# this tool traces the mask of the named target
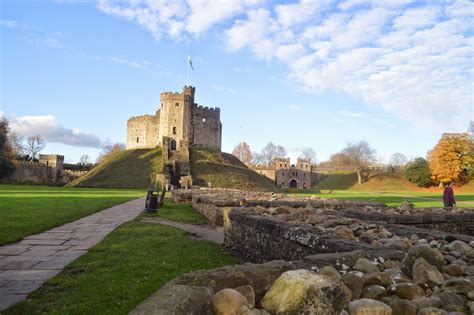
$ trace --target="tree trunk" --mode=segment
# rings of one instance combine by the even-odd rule
[[[358,182],[359,185],[363,184],[362,183],[361,175],[361,171],[359,170],[357,170]]]

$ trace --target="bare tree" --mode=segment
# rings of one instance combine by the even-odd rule
[[[243,163],[247,165],[251,164],[251,159],[252,161],[251,153],[252,155],[249,145],[245,142],[239,142],[241,143],[237,144],[232,152],[232,156],[233,155],[240,159]]]
[[[472,139],[474,139],[474,121],[470,121],[468,129],[468,132]]]
[[[85,165],[92,163],[92,160],[90,156],[86,154],[87,155],[82,155],[79,160],[78,164]]]
[[[28,137],[27,139],[27,143],[25,147],[25,151],[32,159],[36,159],[38,154],[43,150],[46,145],[46,143],[38,133],[37,135]]]
[[[316,163],[316,153],[314,149],[310,148],[304,148],[301,153],[300,158],[306,159],[307,160],[312,164]]]
[[[20,135],[13,131],[11,131],[8,136],[11,147],[16,158],[20,158],[25,155],[24,137]]]
[[[264,163],[268,166],[274,165],[276,158],[282,158],[286,157],[286,151],[284,147],[282,146],[277,146],[271,142],[269,142],[262,150],[260,154],[262,159]]]
[[[252,152],[251,155],[251,164],[255,166],[257,166],[265,164],[265,162],[262,155],[260,153],[256,152]]]
[[[356,143],[347,143],[347,146],[340,152],[347,156],[349,164],[352,169],[357,172],[358,179],[358,183],[362,184],[361,172],[365,169],[369,167],[375,160],[376,150],[370,147],[370,145],[365,141],[361,141]]]
[[[404,154],[397,152],[393,154],[390,159],[390,164],[391,164],[395,166],[401,166],[405,165],[408,161],[408,159]]]
[[[97,158],[96,163],[100,163],[102,162],[109,157],[115,154],[124,150],[125,149],[125,145],[121,143],[115,143],[117,144],[105,146]]]

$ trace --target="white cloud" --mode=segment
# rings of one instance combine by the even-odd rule
[[[289,67],[289,77],[297,82],[308,91],[330,90],[346,93],[369,104],[381,107],[423,128],[429,128],[434,132],[449,130],[464,130],[471,115],[473,104],[472,94],[474,46],[474,4],[467,0],[451,0],[432,2],[416,2],[412,0],[328,0],[323,1],[301,0],[283,4],[275,4],[271,2],[226,0],[221,1],[199,0],[124,0],[119,2],[108,0],[100,0],[98,6],[102,11],[138,24],[148,31],[157,39],[165,37],[180,40],[190,35],[200,36],[217,25],[224,25],[224,29],[215,28],[230,52],[248,48],[258,59],[269,60],[276,59]]]
[[[2,26],[10,28],[16,28],[20,26],[20,25],[21,24],[14,20],[6,20],[0,19],[0,26]]]
[[[109,143],[107,142],[103,142],[96,136],[92,134],[82,132],[77,129],[68,129],[61,125],[53,115],[43,115],[33,116],[27,115],[29,116],[19,116],[21,117],[11,116],[7,117],[9,121],[10,127],[12,130],[25,137],[26,137],[38,134],[42,136],[42,138],[48,142],[60,143],[73,146],[100,148]]]
[[[355,112],[347,110],[338,110],[337,113],[341,115],[352,117],[359,118],[364,118],[365,116],[365,114],[357,112]]]
[[[117,57],[112,57],[110,60],[115,63],[120,64],[126,65],[134,68],[143,69],[147,69],[150,67],[151,63],[147,61],[134,61],[123,58]]]
[[[229,88],[225,87],[219,85],[211,84],[211,87],[219,91],[222,91],[234,94],[236,93],[236,90],[234,89]]]

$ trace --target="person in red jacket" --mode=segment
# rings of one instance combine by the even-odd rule
[[[447,182],[444,190],[443,197],[444,207],[448,207],[450,208],[456,205],[455,198],[454,200],[453,183],[451,182]]]

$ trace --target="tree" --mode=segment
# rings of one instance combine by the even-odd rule
[[[260,154],[262,159],[264,163],[268,166],[274,165],[276,158],[285,158],[287,153],[286,152],[285,148],[282,146],[277,146],[271,142],[269,142],[262,150]]]
[[[5,119],[1,119],[0,122],[0,179],[8,177],[13,172],[15,168],[14,161],[14,153],[12,149],[8,138],[9,130],[8,121]]]
[[[404,154],[397,152],[392,155],[390,159],[390,164],[394,165],[395,166],[401,166],[405,165],[408,161],[408,159]]]
[[[38,135],[28,137],[27,139],[27,143],[25,147],[25,151],[32,159],[36,159],[38,154],[43,150],[46,144],[45,142],[39,134],[36,134]]]
[[[92,160],[90,156],[86,154],[87,155],[82,155],[79,160],[78,164],[85,165],[89,164],[93,161]]]
[[[10,131],[8,137],[14,155],[17,159],[21,159],[25,154],[25,152],[24,137],[17,134],[16,132]]]
[[[416,184],[420,187],[424,187],[428,186],[431,182],[431,174],[429,166],[428,161],[423,158],[419,157],[412,161],[407,164],[405,168],[405,178],[411,182]]]
[[[301,153],[300,158],[306,159],[307,160],[312,164],[316,163],[316,153],[314,149],[310,148],[304,148]]]
[[[361,141],[357,143],[347,143],[347,146],[340,152],[347,156],[349,166],[357,173],[358,179],[358,183],[362,185],[362,180],[361,173],[364,169],[368,168],[375,160],[376,151],[370,147],[368,143],[364,141]]]
[[[262,165],[265,163],[265,162],[262,155],[260,153],[256,152],[252,152],[251,155],[251,165],[257,166]]]
[[[251,153],[252,155],[249,145],[245,142],[239,142],[241,143],[237,144],[232,152],[232,156],[233,155],[240,159],[243,163],[247,165],[251,164],[251,159],[252,161]]]
[[[445,181],[461,182],[465,180],[469,172],[474,166],[474,141],[468,133],[445,133],[433,149],[428,154],[429,165],[433,179],[437,182],[447,182]]]
[[[474,121],[470,121],[469,127],[468,128],[468,132],[471,138],[474,139]]]
[[[109,157],[118,153],[124,150],[125,149],[125,145],[121,143],[116,143],[116,144],[104,146],[101,152],[97,158],[96,163],[100,163],[102,162]]]

